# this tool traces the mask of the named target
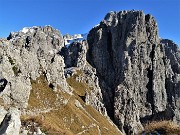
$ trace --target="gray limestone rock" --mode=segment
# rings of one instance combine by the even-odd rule
[[[158,32],[157,24],[154,18],[150,14],[146,15],[141,11],[123,11],[119,12],[112,12],[108,13],[103,21],[97,26],[92,29],[89,34],[87,39],[89,48],[87,54],[87,61],[96,69],[100,87],[102,92],[104,103],[108,113],[111,118],[118,126],[120,130],[127,134],[136,134],[143,129],[142,123],[153,120],[163,120],[161,119],[173,120],[179,123],[180,98],[179,93],[180,89],[179,87],[180,83],[179,78],[180,63],[179,58],[179,51],[177,51],[177,46],[169,42],[161,40],[164,44],[160,43]]]
[[[56,91],[58,85],[63,90],[67,92],[71,92],[66,82],[64,74],[64,61],[62,57],[58,53],[64,45],[64,41],[59,31],[49,26],[43,27],[38,27],[24,28],[18,32],[14,32],[9,35],[8,40],[1,40],[0,49],[0,56],[1,60],[0,65],[0,91],[1,91],[0,95],[3,99],[5,104],[11,105],[13,104],[20,108],[24,108],[27,106],[28,98],[30,93],[31,87],[31,80],[34,80],[41,75],[45,76],[50,86]]]
[[[5,107],[0,106],[0,123],[2,123],[4,118],[5,118],[5,117],[7,113],[7,111],[3,108]]]
[[[67,46],[61,49],[60,54],[64,57],[65,67],[65,75],[67,78],[71,76],[75,73],[76,73],[76,70],[80,70],[83,74],[80,76],[76,78],[78,82],[86,82],[86,84],[90,89],[89,91],[85,90],[83,91],[86,91],[85,95],[83,95],[84,101],[85,101],[87,105],[91,105],[92,106],[102,114],[106,116],[107,116],[106,108],[104,106],[103,101],[102,92],[99,86],[98,79],[98,78],[96,75],[96,69],[94,68],[87,62],[86,57],[87,50],[88,48],[87,41],[80,41],[82,42],[77,42],[70,44],[67,48]]]
[[[99,85],[99,80],[96,74],[96,69],[94,68],[86,62],[86,64],[82,69],[83,73],[84,71],[84,75],[82,79],[83,80],[85,80],[90,89],[90,91],[85,93],[85,101],[87,105],[91,105],[92,106],[98,111],[105,116],[107,116],[107,112],[103,102],[103,98],[102,91]]]
[[[20,128],[21,126],[20,115],[20,111],[16,108],[10,108],[8,111],[8,112],[4,118],[2,124],[1,122],[0,133],[2,135],[19,135]]]
[[[85,65],[86,61],[86,57],[87,43],[86,41],[81,41],[83,42],[74,42],[68,46],[63,47],[59,53],[60,55],[64,57],[65,68],[76,67],[83,67]]]

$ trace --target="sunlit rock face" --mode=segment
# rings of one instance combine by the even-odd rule
[[[68,91],[67,82],[66,84],[64,73],[64,61],[62,57],[57,52],[65,45],[63,44],[64,40],[58,30],[56,30],[49,26],[40,27],[24,28],[19,32],[15,32],[11,33],[7,40],[1,41],[0,54],[1,59],[0,70],[0,75],[2,84],[1,89],[1,94],[4,101],[8,104],[15,104],[15,106],[19,106],[19,108],[23,108],[27,106],[28,98],[30,93],[31,87],[30,80],[34,80],[42,74],[46,76],[48,82],[55,90],[59,84],[64,91]]]
[[[157,120],[164,119],[173,120],[180,123],[179,114],[180,104],[180,71],[179,52],[176,45],[169,41],[160,40],[158,34],[158,29],[156,20],[149,14],[145,15],[142,11],[123,11],[119,12],[109,12],[97,27],[95,27],[90,31],[87,39],[89,48],[87,54],[87,61],[97,70],[97,74],[102,92],[105,106],[109,115],[123,132],[127,134],[137,134],[142,128],[142,123],[151,120]]]

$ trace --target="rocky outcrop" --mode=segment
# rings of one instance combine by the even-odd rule
[[[86,58],[87,46],[87,42],[85,41],[81,41],[83,42],[74,42],[68,46],[63,47],[59,53],[61,55],[64,57],[65,68],[76,67],[84,67],[84,66],[86,63]]]
[[[84,76],[79,80],[85,80],[85,82],[86,82],[90,89],[88,92],[87,90],[84,96],[85,96],[85,102],[87,105],[91,105],[92,106],[98,111],[105,116],[108,116],[107,113],[106,109],[104,105],[103,100],[102,91],[99,85],[99,80],[96,74],[96,69],[89,65],[89,63],[85,63],[87,64],[82,68],[83,73],[84,71]]]
[[[15,108],[10,108],[8,111],[8,112],[5,116],[2,122],[1,121],[0,134],[3,135],[18,135],[20,130],[21,125],[20,116],[20,111]]]
[[[177,45],[170,40],[165,39],[161,40],[161,42],[164,46],[165,54],[165,65],[166,71],[165,76],[166,74],[165,86],[168,97],[167,95],[167,101],[169,105],[166,111],[167,112],[166,117],[171,116],[172,119],[173,117],[173,120],[179,124],[180,124],[180,111],[179,113],[180,107],[180,71],[180,51]]]
[[[91,105],[92,106],[102,114],[106,116],[107,116],[106,108],[104,107],[101,89],[100,89],[98,81],[98,77],[96,75],[96,69],[94,68],[87,62],[86,57],[87,50],[88,48],[87,41],[80,41],[78,42],[74,42],[68,46],[63,47],[60,52],[60,54],[64,57],[65,67],[65,76],[68,78],[74,74],[78,69],[79,71],[83,73],[77,77],[76,76],[76,81],[79,82],[85,82],[89,89],[90,90],[85,89],[86,93],[83,96],[85,101],[87,105]]]
[[[58,53],[60,49],[64,46],[64,41],[59,31],[54,29],[48,25],[44,27],[40,27],[24,28],[19,32],[12,32],[7,39],[1,39],[0,42],[0,93],[1,105],[5,107],[7,111],[8,107],[10,109],[4,118],[4,114],[5,113],[1,112],[1,117],[5,119],[1,123],[1,128],[0,130],[1,134],[12,135],[18,135],[21,126],[20,119],[20,110],[24,110],[28,105],[29,96],[32,88],[31,82],[36,79],[42,75],[45,77],[50,87],[55,91],[60,89],[69,93],[70,93],[69,87],[65,79],[64,72],[64,61],[62,57]],[[12,106],[16,108],[12,111]]]
[[[1,83],[0,88],[1,96],[6,104],[10,105],[13,104],[20,108],[24,108],[27,106],[28,98],[30,93],[31,87],[31,80],[36,80],[36,78],[43,74],[46,78],[49,84],[49,86],[56,90],[57,86],[60,86],[63,91],[70,92],[66,82],[64,74],[64,61],[62,57],[58,54],[59,50],[63,47],[63,39],[61,35],[58,30],[56,30],[49,26],[44,27],[39,27],[25,28],[19,32],[9,34],[8,40],[1,40],[0,49],[0,55],[1,59],[0,68],[0,79]]]
[[[167,119],[179,122],[180,97],[179,90],[180,81],[179,78],[180,74],[179,72],[180,68],[179,53],[175,44],[163,40],[160,42],[156,20],[150,14],[146,15],[141,11],[122,11],[120,12],[112,12],[108,13],[103,21],[97,26],[92,29],[89,34],[87,39],[89,47],[87,57],[88,62],[96,69],[100,87],[102,91],[104,103],[108,113],[111,118],[118,126],[120,130],[127,134],[136,134],[141,130],[143,130],[142,123],[153,120]]]

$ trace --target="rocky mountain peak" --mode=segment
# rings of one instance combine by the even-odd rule
[[[141,123],[151,120],[164,119],[176,119],[179,123],[179,112],[178,114],[179,103],[175,105],[175,103],[168,99],[173,99],[179,102],[180,95],[172,93],[178,93],[179,89],[179,81],[178,77],[179,63],[179,56],[175,55],[176,51],[170,51],[171,49],[167,50],[167,45],[160,43],[160,39],[158,33],[157,23],[153,16],[148,14],[146,15],[141,11],[121,11],[119,12],[111,12],[107,14],[105,18],[100,24],[100,25],[94,28],[90,31],[87,39],[89,48],[87,54],[87,60],[97,71],[99,79],[99,83],[102,90],[105,106],[109,115],[119,127],[121,131],[125,132],[127,134],[137,134],[142,127]],[[171,61],[174,66],[170,67],[167,61]],[[169,87],[170,83],[172,87]],[[161,42],[166,42],[162,40]]]
[[[13,44],[18,46],[18,42],[23,42],[22,44],[26,46],[24,47],[30,47],[31,43],[34,43],[32,44],[34,48],[34,44],[35,46],[34,42],[39,42],[47,40],[49,43],[43,45],[47,47],[49,47],[48,46],[54,49],[60,50],[63,46],[64,45],[64,41],[62,36],[59,30],[55,29],[50,26],[40,27],[35,26],[33,27],[26,27],[21,30],[18,32],[11,32],[7,39]],[[41,44],[38,44],[38,46],[40,45],[41,47]],[[22,45],[21,48],[23,47]]]
[[[60,31],[56,29],[55,30],[52,26],[48,25],[43,27],[39,26],[40,27],[36,26],[30,27],[25,27],[21,30],[18,32],[11,32],[8,38],[9,39],[11,39],[19,36],[35,34],[39,32],[44,33],[44,34],[53,36],[54,35],[61,36]]]

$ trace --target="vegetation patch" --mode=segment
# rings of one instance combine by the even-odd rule
[[[86,111],[95,119],[98,123],[97,123],[101,132],[102,135],[121,135],[121,133],[117,131],[116,127],[111,124],[107,119],[107,118],[102,115],[96,110],[92,107],[93,106],[88,105],[86,106],[85,107]]]
[[[10,57],[8,57],[10,64],[13,65],[15,64],[15,61]]]
[[[57,97],[56,91],[55,93],[52,88],[49,87],[48,83],[43,75],[40,76],[40,77],[35,80],[31,80],[32,88],[29,99],[28,104],[28,109],[32,109],[39,108],[39,109],[46,108],[50,108],[55,107],[55,104]]]
[[[12,69],[15,75],[18,76],[19,72],[20,74],[21,72],[17,66],[15,64],[15,60],[13,60],[9,55],[8,59],[11,65],[13,66]]]
[[[33,126],[35,122],[39,126],[42,131],[48,135],[71,135],[78,134],[78,133],[82,135],[94,135],[98,134],[109,135],[109,134],[114,135],[120,135],[120,132],[112,125],[111,125],[107,119],[92,107],[88,105],[86,105],[84,101],[80,98],[78,94],[83,95],[88,87],[88,86],[80,82],[77,86],[73,81],[72,83],[73,78],[74,80],[76,75],[72,77],[69,81],[72,85],[71,85],[75,90],[75,94],[71,95],[61,91],[59,85],[57,92],[54,92],[49,86],[44,76],[41,76],[35,80],[31,80],[32,88],[31,93],[29,99],[29,104],[27,110],[29,112],[33,112],[32,115],[25,114],[21,116],[21,120],[24,126],[28,125],[32,125],[30,130],[33,131],[35,130]],[[39,110],[44,108],[48,108],[49,107],[53,109],[49,111],[37,113],[32,111],[37,109]],[[61,102],[57,102],[57,97],[62,97],[64,101],[68,101],[64,104],[63,105],[61,100]],[[78,99],[80,106],[79,108],[75,103]],[[78,90],[76,89],[74,88],[78,88]]]
[[[0,105],[4,106],[4,101],[2,97],[0,97]]]
[[[168,135],[179,135],[180,131],[180,126],[178,125],[177,125],[171,121],[155,121],[151,122],[145,125],[145,128],[144,133],[149,134],[155,133],[154,134],[158,132],[159,134]]]
[[[84,104],[81,105],[86,108],[83,109],[79,108],[77,108],[74,104],[76,98],[77,97],[73,96],[72,97],[68,103],[64,106],[62,106],[47,113],[43,113],[39,114],[36,116],[22,116],[21,119],[23,123],[35,122],[36,123],[40,126],[42,131],[48,135],[62,135],[60,134],[67,135],[72,135],[80,133],[82,133],[82,135],[93,135],[97,134],[98,135],[100,131],[102,135],[108,135],[110,134],[115,135],[120,135],[120,133],[114,126],[110,124],[108,120],[93,108],[91,106],[87,106]]]
[[[20,73],[17,66],[13,66],[12,69],[13,71],[16,76]]]
[[[37,116],[22,116],[21,119],[24,123],[35,122],[40,126],[42,131],[49,135],[57,134],[72,135],[83,131],[83,128],[81,127],[85,126],[86,127],[92,123],[93,123],[93,119],[92,121],[91,118],[88,117],[84,111],[78,108],[74,105],[74,101],[75,99],[73,96],[68,103],[67,105],[63,106],[62,106],[51,111],[50,112],[38,114]]]
[[[83,72],[79,70],[78,70],[75,72],[77,73],[72,76],[68,78],[67,79],[67,83],[74,89],[74,93],[78,94],[80,96],[84,96],[86,92],[86,91],[90,91],[90,87],[87,85],[85,81],[79,81],[81,82],[77,81],[77,78],[83,76]]]

